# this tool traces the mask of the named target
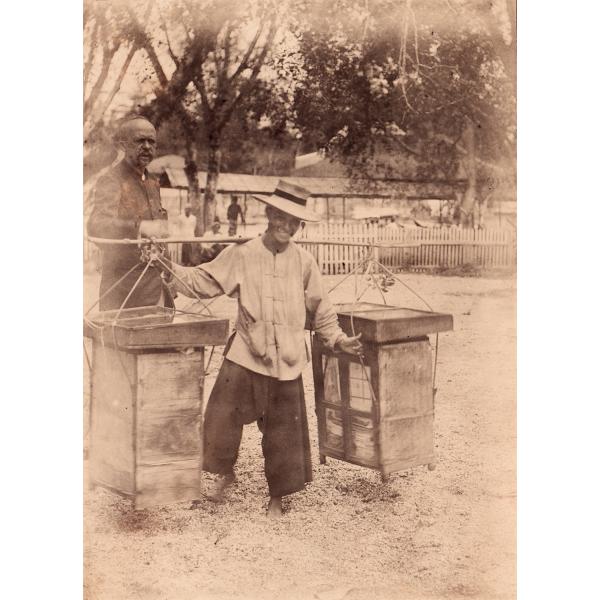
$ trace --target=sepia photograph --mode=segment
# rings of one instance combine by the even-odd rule
[[[83,207],[81,228],[83,256],[82,452],[83,596],[84,600],[513,600],[517,589],[517,0],[82,0]]]

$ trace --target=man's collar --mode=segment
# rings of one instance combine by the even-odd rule
[[[149,175],[146,168],[141,169],[131,164],[127,159],[123,159],[122,164],[124,168],[138,179],[142,180],[148,179]]]
[[[264,248],[274,255],[283,253],[287,251],[293,243],[292,238],[284,247],[280,247],[275,241],[272,236],[268,235],[266,231],[259,239]]]

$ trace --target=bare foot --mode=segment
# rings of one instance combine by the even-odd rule
[[[232,474],[219,476],[216,480],[212,489],[203,494],[206,498],[214,502],[219,503],[224,502],[227,490],[232,486],[236,479],[234,474]]]
[[[278,518],[282,516],[282,502],[280,497],[271,497],[269,503],[267,510],[267,516],[273,519]]]

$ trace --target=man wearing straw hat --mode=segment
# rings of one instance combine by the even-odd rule
[[[328,346],[353,354],[362,352],[359,336],[349,338],[340,330],[336,314],[324,288],[319,269],[312,255],[291,241],[302,221],[317,221],[320,217],[306,208],[309,190],[281,180],[272,196],[254,196],[266,204],[268,227],[263,235],[244,244],[228,246],[215,260],[197,267],[183,267],[161,258],[162,268],[172,275],[171,285],[177,292],[206,298],[224,294],[238,299],[238,314],[235,330],[224,351],[224,360],[207,405],[204,426],[204,470],[219,475],[212,499],[221,501],[225,491],[235,480],[234,470],[244,425],[256,421],[262,433],[262,448],[270,497],[267,514],[274,517],[282,515],[282,497],[301,490],[313,479],[305,402],[301,372],[310,360],[304,332],[307,313],[311,319],[313,328]]]

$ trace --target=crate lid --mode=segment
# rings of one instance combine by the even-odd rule
[[[363,302],[339,304],[334,306],[337,312],[340,325],[347,335],[362,333],[362,340],[371,342],[382,343],[414,338],[437,332],[453,330],[453,315],[381,304]]]
[[[195,346],[224,345],[228,336],[229,323],[227,319],[193,313],[183,313],[170,308],[153,306],[100,312],[84,320],[84,336],[100,340],[105,344],[125,349],[137,350],[147,348],[179,348]]]

